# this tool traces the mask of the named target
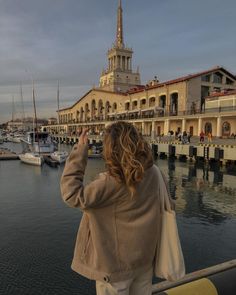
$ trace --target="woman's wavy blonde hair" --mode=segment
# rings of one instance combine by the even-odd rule
[[[123,121],[119,121],[110,125],[105,129],[103,145],[103,155],[106,165],[109,174],[115,178],[119,183],[125,183],[130,191],[132,198],[134,195],[136,190],[135,188],[137,183],[138,183],[142,180],[147,163],[152,164],[153,162],[152,154],[151,149],[149,145],[144,139],[137,129],[131,124]]]

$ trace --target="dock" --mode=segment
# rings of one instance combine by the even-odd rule
[[[19,156],[15,153],[11,151],[8,149],[1,148],[0,151],[0,161],[3,160],[18,160],[19,158]]]
[[[197,161],[201,161],[208,162],[213,161],[223,165],[232,164],[236,164],[236,140],[224,139],[218,139],[210,143],[199,143],[198,137],[194,138],[190,143],[183,143],[176,140],[172,140],[165,137],[161,140],[157,138],[155,139],[150,136],[144,136],[145,138],[150,144],[152,148],[154,158],[160,157],[161,158],[167,158],[183,160]],[[79,137],[75,135],[59,135],[52,134],[52,139],[58,142],[71,145],[78,143]],[[101,145],[103,137],[100,135],[89,135],[88,138],[90,144]]]

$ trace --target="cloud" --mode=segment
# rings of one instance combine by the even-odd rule
[[[117,1],[101,0],[19,0],[1,0],[0,7],[0,122],[8,118],[9,107],[4,111],[13,94],[17,97],[20,81],[25,85],[30,85],[32,77],[36,82],[38,96],[39,110],[42,114],[54,111],[52,102],[55,97],[55,89],[58,78],[62,85],[62,96],[65,100],[65,106],[69,106],[73,102],[94,84],[98,84],[100,72],[107,65],[106,50],[114,43],[116,28],[116,15]],[[156,75],[162,80],[171,79],[192,72],[206,69],[219,64],[234,72],[236,71],[236,61],[235,56],[236,40],[232,34],[235,24],[234,12],[236,8],[236,2],[232,0],[200,0],[196,1],[182,0],[150,0],[146,1],[136,0],[134,5],[129,1],[123,1],[124,25],[124,38],[127,45],[132,46],[134,51],[133,68],[140,64],[141,76],[143,84],[151,78]],[[30,91],[24,93],[30,102]],[[44,107],[47,100],[51,107]]]

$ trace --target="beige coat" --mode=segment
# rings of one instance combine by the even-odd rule
[[[124,184],[118,184],[115,179],[106,173],[102,173],[93,181],[87,185],[83,185],[83,179],[86,166],[88,149],[87,145],[75,145],[67,160],[61,180],[61,189],[63,200],[71,207],[78,207],[83,211],[83,215],[77,237],[72,265],[72,269],[82,275],[90,279],[111,282],[126,280],[136,275],[149,269],[153,262],[158,241],[160,238],[160,227],[161,223],[160,206],[160,202],[158,194],[158,185],[164,181],[160,181],[160,170],[152,163],[146,163],[146,168],[143,180],[137,185],[137,192],[132,200],[127,188]]]

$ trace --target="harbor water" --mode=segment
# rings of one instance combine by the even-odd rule
[[[61,199],[59,183],[63,169],[63,165],[58,168],[52,168],[46,165],[41,168],[23,164],[19,161],[0,161],[0,168],[0,294],[7,295],[78,295],[95,294],[94,283],[73,272],[70,268],[76,236],[81,217],[80,210],[67,207]],[[176,200],[177,218],[182,245],[186,263],[187,272],[191,272],[236,258],[236,173],[222,168],[175,161],[162,160],[158,159],[156,163],[168,178],[172,197]],[[100,159],[89,159],[85,179],[85,183],[92,180],[100,171],[104,170],[104,162]],[[4,146],[19,151],[21,145],[5,143]]]

